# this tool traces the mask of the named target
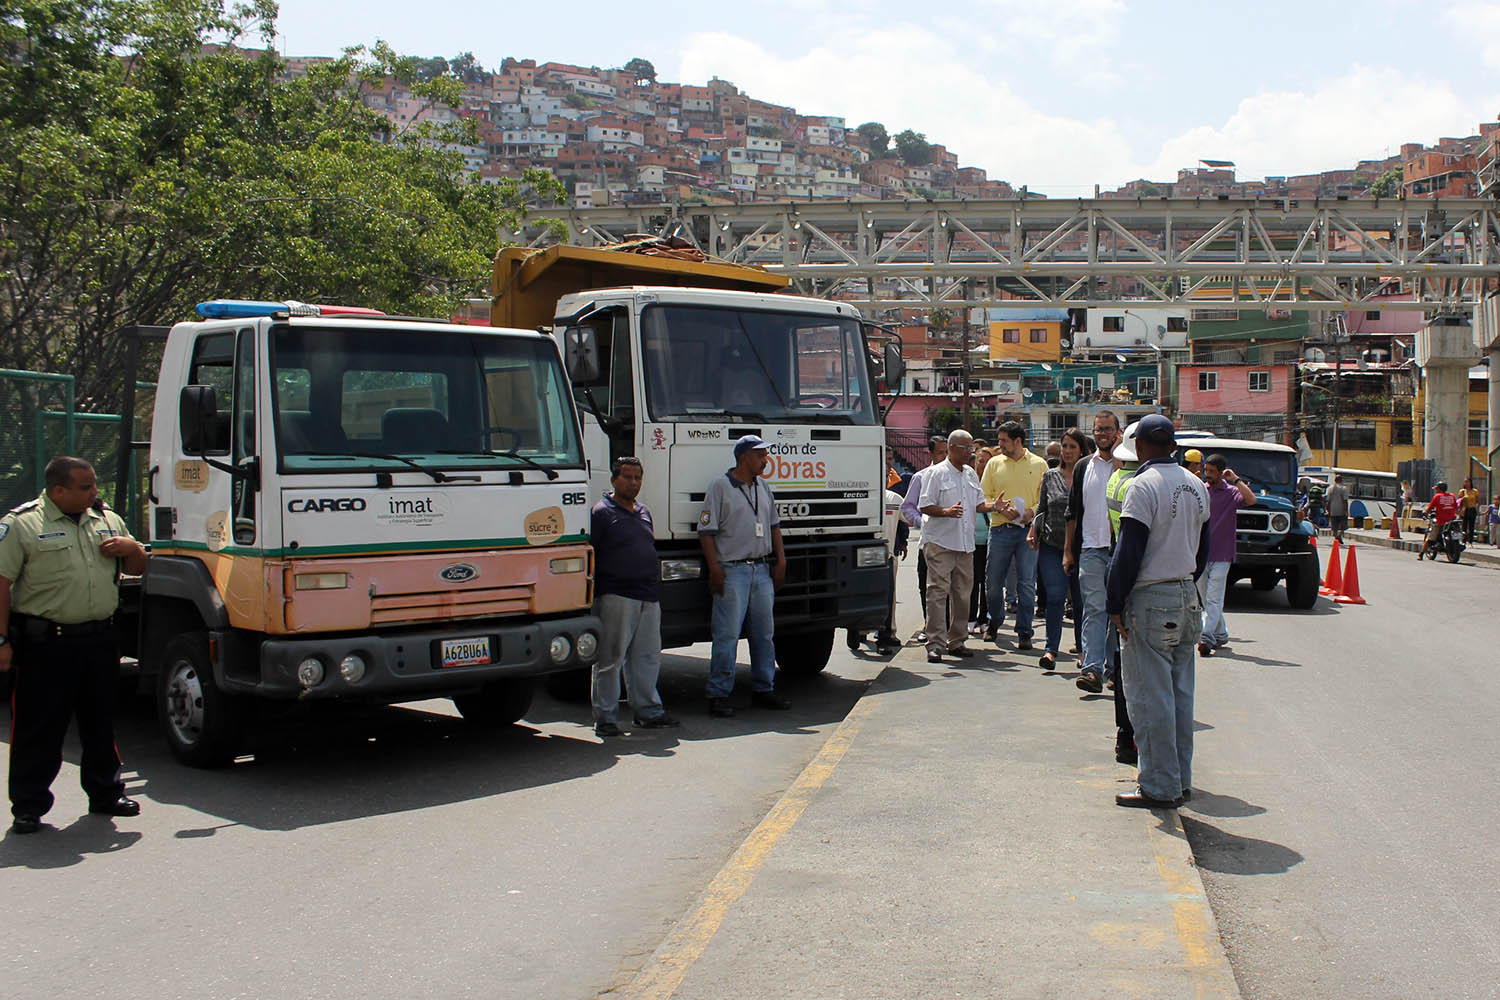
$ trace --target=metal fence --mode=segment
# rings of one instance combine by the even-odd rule
[[[144,537],[144,457],[134,453],[124,490],[117,490],[119,448],[121,439],[119,414],[79,412],[76,407],[73,375],[0,369],[0,417],[6,432],[0,436],[0,514],[38,496],[43,491],[45,464],[56,455],[76,455],[95,465],[102,499],[121,512],[138,537]],[[138,441],[148,435],[156,385],[137,382],[132,437]]]

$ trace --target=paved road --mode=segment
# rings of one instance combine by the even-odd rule
[[[1365,606],[1336,606],[1321,600],[1313,613],[1288,613],[1280,590],[1264,595],[1237,588],[1229,606],[1232,652],[1199,664],[1196,714],[1200,724],[1195,771],[1196,794],[1183,818],[1231,960],[1246,1000],[1319,997],[1500,997],[1500,785],[1495,778],[1500,752],[1500,685],[1495,651],[1500,644],[1500,573],[1471,563],[1417,562],[1413,555],[1363,546],[1356,551]]]
[[[788,689],[797,702],[791,713],[747,712],[731,721],[709,720],[700,699],[707,647],[669,657],[662,694],[686,722],[681,730],[601,743],[592,736],[588,707],[539,697],[525,724],[501,735],[474,734],[442,702],[286,721],[262,740],[255,758],[218,773],[184,769],[167,757],[145,705],[128,708],[118,730],[131,792],[145,803],[140,819],[114,821],[86,815],[71,746],[49,819],[58,829],[0,840],[0,899],[5,900],[5,946],[0,949],[0,994],[10,1000],[72,995],[114,998],[395,997],[575,998],[593,996],[637,967],[843,719],[883,662],[852,657],[839,641],[829,672]],[[0,744],[0,769],[8,763],[8,744]],[[8,712],[0,710],[0,733],[8,732]]]

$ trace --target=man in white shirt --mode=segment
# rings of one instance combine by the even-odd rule
[[[1083,607],[1080,689],[1098,693],[1107,672],[1111,641],[1109,620],[1106,610],[1106,581],[1113,541],[1106,495],[1107,484],[1116,467],[1113,451],[1122,438],[1119,420],[1115,413],[1106,410],[1095,413],[1093,434],[1096,450],[1091,457],[1081,460],[1075,472],[1069,507],[1063,560],[1065,570],[1070,573],[1077,567]]]
[[[902,517],[911,528],[919,531],[917,546],[918,550],[917,569],[920,602],[925,610],[927,587],[927,566],[924,547],[925,536],[920,533],[924,520],[919,509],[923,477],[928,469],[941,465],[947,460],[948,440],[939,434],[929,438],[929,466],[914,473],[909,482],[908,487],[901,509]],[[918,635],[918,642],[926,642],[926,631]]]
[[[976,513],[988,513],[992,506],[985,502],[978,478],[970,464],[974,446],[971,434],[958,429],[948,436],[946,461],[930,467],[923,472],[919,510],[924,517],[922,542],[928,569],[926,600],[928,662],[941,662],[943,653],[964,659],[973,655],[965,646],[975,546],[974,520]]]

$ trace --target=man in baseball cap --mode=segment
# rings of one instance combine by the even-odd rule
[[[710,670],[706,691],[711,716],[732,717],[736,712],[728,702],[734,686],[738,639],[743,625],[750,644],[752,685],[751,706],[784,711],[791,703],[774,690],[775,664],[773,611],[774,595],[784,581],[786,564],[775,499],[763,476],[769,462],[769,443],[755,434],[745,434],[732,447],[736,465],[710,482],[699,514],[698,535],[707,568],[712,601]]]
[[[1203,455],[1198,449],[1190,448],[1183,453],[1183,463],[1187,470],[1199,478],[1203,478],[1204,471],[1203,462]]]

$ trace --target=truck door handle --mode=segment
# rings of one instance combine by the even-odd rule
[[[159,470],[159,466],[154,465],[149,468],[148,475],[147,496],[149,501],[154,504],[159,504],[159,499],[154,492],[154,480]]]

